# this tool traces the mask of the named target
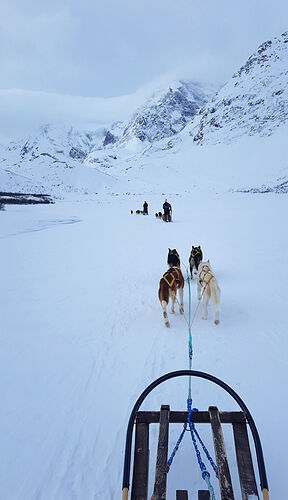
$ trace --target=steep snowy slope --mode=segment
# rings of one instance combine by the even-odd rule
[[[142,142],[146,141],[150,143],[175,135],[182,130],[191,119],[196,115],[199,110],[207,101],[211,94],[215,92],[215,89],[208,89],[196,83],[177,81],[170,84],[169,88],[156,92],[147,102],[144,106],[139,109],[124,130],[120,143],[124,144],[134,138],[138,139]]]
[[[274,38],[262,44],[225,86],[220,89],[216,94],[200,111],[199,115],[192,125],[190,133],[197,144],[209,143],[213,144],[221,142],[228,143],[244,135],[271,135],[275,129],[287,121],[288,117],[288,32],[284,32],[279,38]]]

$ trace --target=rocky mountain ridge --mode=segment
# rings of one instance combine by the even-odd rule
[[[130,140],[137,139],[142,142],[152,143],[175,135],[185,128],[191,121],[208,99],[215,91],[215,89],[211,89],[192,82],[177,81],[171,83],[168,89],[161,92],[157,92],[139,109],[136,112],[128,124],[124,128],[122,137],[119,137],[117,141],[119,146],[125,145]]]
[[[263,136],[272,134],[275,129],[288,121],[288,32],[284,32],[280,37],[265,42],[258,47],[257,51],[252,54],[247,61],[199,112],[198,116],[190,128],[190,133],[195,144],[207,144],[228,143],[237,139],[243,135],[258,135]]]

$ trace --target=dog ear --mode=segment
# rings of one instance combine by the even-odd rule
[[[169,247],[168,249],[169,253],[171,253],[171,249]]]

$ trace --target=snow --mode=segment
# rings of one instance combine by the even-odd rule
[[[287,247],[287,197],[276,187],[288,181],[286,103],[283,89],[279,122],[267,121],[269,136],[259,130],[252,136],[246,135],[251,116],[245,96],[250,76],[276,74],[278,83],[285,87],[286,76],[272,69],[274,51],[270,52],[268,67],[261,67],[263,54],[239,70],[244,114],[228,115],[226,125],[212,134],[218,144],[214,146],[209,122],[205,130],[208,136],[198,147],[190,134],[201,120],[200,115],[179,133],[148,145],[134,137],[125,145],[98,150],[94,144],[102,141],[106,128],[95,132],[95,136],[74,129],[50,126],[28,142],[15,142],[1,153],[0,190],[45,193],[54,197],[54,205],[8,206],[0,210],[1,268],[2,284],[0,298],[2,304],[0,366],[2,409],[0,421],[1,427],[0,498],[6,500],[67,500],[76,499],[113,500],[120,497],[126,428],[131,410],[140,393],[154,380],[167,372],[188,368],[188,331],[184,318],[177,313],[169,316],[171,329],[165,328],[157,294],[159,281],[166,269],[168,247],[178,249],[185,270],[192,245],[201,245],[205,259],[209,258],[221,290],[220,325],[214,326],[211,307],[207,321],[201,320],[201,307],[193,324],[193,368],[216,376],[233,388],[245,402],[255,420],[262,442],[272,500],[285,499],[285,485],[279,472],[286,462],[287,447],[285,382],[287,378],[287,319],[286,315],[288,266]],[[188,434],[174,460],[168,479],[168,500],[175,498],[175,489],[188,489],[192,499],[204,486]],[[142,409],[158,410],[161,404],[170,404],[172,410],[186,410],[188,380],[175,378],[157,388],[144,402]],[[238,410],[237,405],[223,390],[201,379],[192,382],[193,405],[203,411],[213,404],[221,410]],[[240,498],[232,430],[223,426],[236,498]],[[149,498],[152,494],[157,434],[157,426],[151,426]],[[173,208],[173,222],[167,225],[154,217],[167,197]],[[199,425],[199,430],[213,455],[213,446],[209,426]],[[260,110],[262,116],[280,100],[269,94]],[[183,426],[171,427],[170,449],[174,446]],[[145,200],[149,203],[149,216],[135,215]],[[192,284],[192,312],[197,304],[195,279]],[[220,112],[230,87],[221,89]],[[188,311],[188,291],[184,289],[184,309]],[[265,186],[271,192],[254,194]],[[84,161],[78,158],[82,150],[87,156]],[[218,485],[212,480],[219,499]],[[119,123],[112,131],[122,130]],[[22,155],[24,145],[29,151]]]
[[[246,403],[256,422],[262,442],[272,500],[284,497],[284,482],[279,480],[279,464],[286,463],[287,436],[285,430],[287,404],[283,394],[287,372],[287,320],[285,316],[287,271],[286,195],[260,195],[205,192],[198,190],[185,194],[185,178],[180,196],[170,194],[174,217],[173,224],[165,224],[154,217],[164,201],[160,193],[146,196],[149,206],[149,216],[131,215],[129,210],[143,207],[143,196],[111,196],[104,192],[94,201],[64,201],[51,205],[9,207],[0,212],[2,271],[1,391],[2,399],[0,496],[4,499],[115,499],[120,497],[126,427],[132,407],[138,396],[151,381],[169,371],[188,368],[188,334],[185,320],[177,313],[170,318],[171,328],[165,329],[157,296],[159,279],[165,271],[168,247],[177,248],[183,263],[187,265],[192,244],[201,244],[205,257],[210,259],[221,289],[220,325],[215,327],[211,308],[207,321],[203,321],[199,310],[193,326],[193,368],[216,375],[236,390]],[[188,489],[195,499],[197,489],[204,487],[188,434],[168,475],[168,499],[175,497],[175,488]],[[185,409],[188,383],[184,378],[165,382],[148,397],[142,409],[158,410],[161,404],[170,404],[173,410]],[[194,406],[204,410],[216,404],[220,410],[237,409],[237,405],[219,388],[205,381],[195,380],[192,385]],[[231,432],[224,428],[236,492],[239,496]],[[153,467],[157,430],[152,426],[150,496],[153,488]],[[209,432],[205,426],[198,426],[212,453],[213,447]],[[181,430],[175,425],[170,442],[171,449]],[[193,308],[196,302],[196,279],[192,284]],[[188,309],[188,292],[184,289],[184,307]]]
[[[244,135],[271,135],[282,124],[287,122],[288,110],[287,75],[288,52],[287,47],[288,31],[278,38],[274,38],[260,45],[243,66],[232,77],[211,99],[202,109],[199,116],[196,116],[191,125],[191,134],[196,142],[203,143],[228,143],[242,137]]]

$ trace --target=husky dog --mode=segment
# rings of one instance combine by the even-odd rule
[[[180,268],[180,258],[178,253],[176,249],[170,250],[172,249],[168,248],[168,252],[167,263],[169,267],[171,267],[175,266]]]
[[[175,312],[174,307],[176,296],[177,290],[179,290],[179,310],[180,314],[184,314],[183,301],[183,297],[184,279],[181,271],[179,267],[175,266],[176,267],[170,267],[166,273],[162,277],[159,284],[158,297],[162,308],[165,326],[168,327],[170,326],[169,321],[167,315],[166,308],[168,305],[170,296],[172,301],[171,306],[171,311],[172,315]]]
[[[192,281],[193,277],[193,269],[195,265],[196,271],[198,271],[198,269],[199,265],[203,258],[202,250],[200,245],[196,247],[192,246],[191,253],[190,252],[189,262],[191,279]],[[198,272],[194,273],[197,274],[197,273]]]
[[[198,296],[198,300],[200,300],[203,293],[203,319],[207,320],[207,307],[210,297],[211,297],[215,312],[215,317],[214,322],[216,325],[220,323],[219,322],[220,290],[216,279],[211,269],[210,261],[205,262],[203,261],[199,264],[198,271],[198,281],[197,286]]]

